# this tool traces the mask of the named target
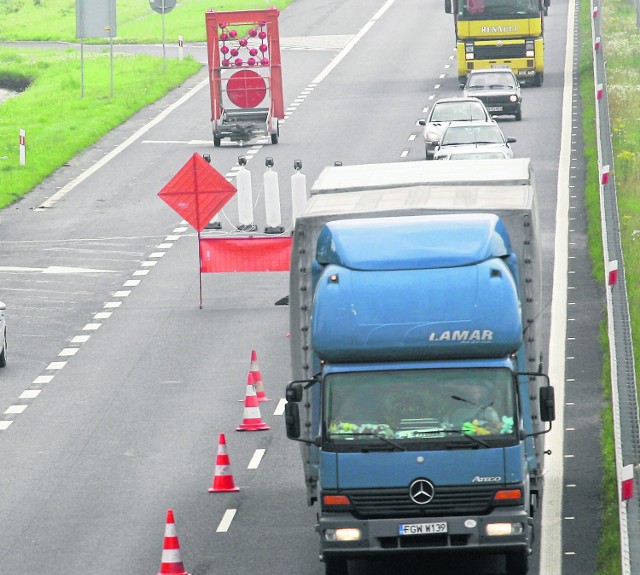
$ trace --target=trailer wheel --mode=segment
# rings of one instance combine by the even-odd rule
[[[220,147],[221,143],[221,139],[220,136],[214,134],[213,137],[213,142],[215,147]]]
[[[529,568],[529,555],[526,550],[518,553],[511,553],[506,555],[506,571],[507,575],[527,575]]]
[[[275,122],[275,131],[271,133],[271,143],[273,144],[277,144],[279,139],[279,121],[276,117]]]
[[[348,575],[348,560],[343,558],[329,558],[331,559],[324,558],[325,566],[325,575]]]

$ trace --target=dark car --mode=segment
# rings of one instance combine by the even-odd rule
[[[447,125],[452,121],[481,121],[485,122],[491,120],[490,115],[481,101],[474,97],[458,97],[456,98],[443,98],[436,101],[431,108],[427,118],[418,120],[418,124],[424,127],[423,134],[424,138],[426,159],[432,159],[438,141]]]
[[[474,147],[479,151],[494,151],[503,150],[509,158],[513,158],[513,153],[510,144],[515,142],[516,138],[506,137],[498,125],[492,121],[487,122],[451,122],[443,133],[435,152],[434,159],[444,159],[449,152],[463,149],[468,151],[470,147]]]
[[[520,85],[512,70],[508,68],[493,68],[473,70],[469,72],[464,89],[465,96],[472,96],[481,100],[485,105],[491,116],[513,115],[518,122],[522,117],[522,98]]]

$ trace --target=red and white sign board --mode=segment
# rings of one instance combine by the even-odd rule
[[[201,260],[201,273],[236,272],[260,272],[289,271],[292,241],[291,236],[286,237],[260,238],[251,237],[243,238],[201,238],[199,243]]]
[[[200,233],[211,220],[224,206],[236,192],[236,188],[223,176],[198,154],[194,153],[190,160],[184,165],[162,189],[157,195],[177,212],[184,219]]]

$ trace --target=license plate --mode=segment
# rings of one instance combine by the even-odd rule
[[[509,65],[503,64],[491,64],[490,68],[498,68],[505,69],[510,67]]]
[[[439,522],[437,523],[405,524],[399,524],[399,536],[412,535],[422,535],[448,533],[447,522]]]
[[[498,112],[503,111],[503,107],[501,106],[492,106],[494,107],[489,107],[487,108],[489,112]]]

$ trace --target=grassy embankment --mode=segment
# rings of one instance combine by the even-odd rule
[[[113,97],[111,93],[111,55],[108,47],[100,53],[84,51],[84,81],[81,83],[81,59],[78,49],[54,50],[25,49],[14,47],[0,47],[0,88],[21,91],[19,95],[0,104],[0,208],[5,207],[25,194],[82,150],[94,144],[105,134],[131,117],[134,113],[157,100],[201,69],[201,65],[190,57],[183,60],[113,54]],[[75,5],[65,0],[0,0],[0,40],[59,40],[75,42]],[[134,0],[118,0],[117,10],[118,36],[114,41],[142,43],[162,40],[161,15],[151,10],[148,3]],[[184,35],[186,41],[205,40],[204,14],[211,4],[200,0],[186,0],[165,15],[166,38]],[[262,6],[261,0],[232,0],[216,5],[219,11],[277,6],[282,8],[292,0],[276,0]],[[19,145],[19,129],[25,129],[27,136],[27,166],[20,166]]]
[[[602,8],[604,46],[606,57],[608,98],[613,132],[614,165],[627,288],[633,333],[640,334],[640,290],[634,280],[640,272],[640,247],[636,240],[636,233],[640,228],[640,204],[637,191],[640,180],[640,157],[637,151],[640,143],[640,102],[637,97],[640,81],[640,70],[636,64],[640,59],[640,32],[636,26],[636,15],[632,3],[616,0],[604,0]],[[594,278],[604,283],[604,269],[601,236],[597,154],[596,147],[593,66],[590,26],[591,8],[589,2],[583,2],[581,9],[581,26],[582,36],[580,62],[585,148],[584,153],[587,161],[586,194],[589,213],[589,246],[594,265]],[[605,404],[602,415],[603,427],[601,439],[603,472],[601,517],[602,521],[602,532],[597,561],[598,575],[617,575],[621,573],[617,485],[616,481],[610,385],[610,362],[605,319],[601,326],[601,338],[605,360],[602,375]],[[639,343],[636,337],[633,345],[635,358],[640,357]]]

